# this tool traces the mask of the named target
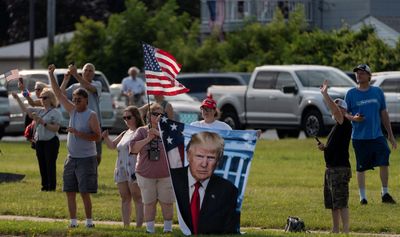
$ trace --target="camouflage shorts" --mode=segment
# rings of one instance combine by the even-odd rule
[[[349,191],[349,183],[351,176],[351,169],[346,167],[339,167],[335,168],[327,168],[325,172],[324,193],[324,198],[325,208],[330,209],[339,209],[348,207]]]

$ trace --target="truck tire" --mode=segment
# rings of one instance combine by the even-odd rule
[[[224,111],[223,110],[220,120],[228,124],[233,130],[237,130],[242,129],[242,125],[240,123],[237,115],[235,111],[231,109],[228,109]]]
[[[4,126],[0,126],[0,140],[4,135],[5,131],[5,127]]]
[[[276,131],[279,138],[280,139],[287,138],[285,137],[292,138],[298,138],[300,133],[300,131],[296,129],[277,129]]]
[[[322,136],[325,134],[325,130],[323,122],[321,113],[317,110],[313,109],[306,112],[302,119],[302,126],[304,130],[306,137]]]

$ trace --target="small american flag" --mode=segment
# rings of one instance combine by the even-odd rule
[[[14,69],[9,71],[5,73],[4,72],[4,76],[7,82],[12,80],[17,79],[20,77],[19,74],[19,73],[18,69]]]
[[[178,64],[173,56],[167,52],[160,49],[155,48],[147,44],[143,44],[144,57],[145,79],[146,77],[147,94],[160,95],[165,95],[170,96],[185,93],[190,90],[186,88],[175,79],[181,69],[181,65]]]

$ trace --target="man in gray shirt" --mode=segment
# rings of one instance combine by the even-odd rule
[[[65,76],[61,86],[61,88],[65,93],[71,101],[73,91],[78,88],[81,87],[88,91],[88,108],[96,112],[99,123],[101,128],[101,113],[99,105],[99,99],[101,94],[102,88],[102,84],[98,81],[94,81],[93,79],[95,75],[95,66],[90,63],[86,63],[82,69],[82,76],[78,74],[76,66],[72,64],[68,67],[69,71]],[[101,140],[96,142],[97,157],[96,155],[98,166],[101,162],[102,148],[102,144]],[[71,85],[66,89],[65,89],[69,81],[71,74],[78,82]]]

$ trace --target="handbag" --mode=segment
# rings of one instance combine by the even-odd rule
[[[285,228],[285,232],[304,232],[306,231],[304,221],[298,217],[293,216],[289,216],[287,219]]]

